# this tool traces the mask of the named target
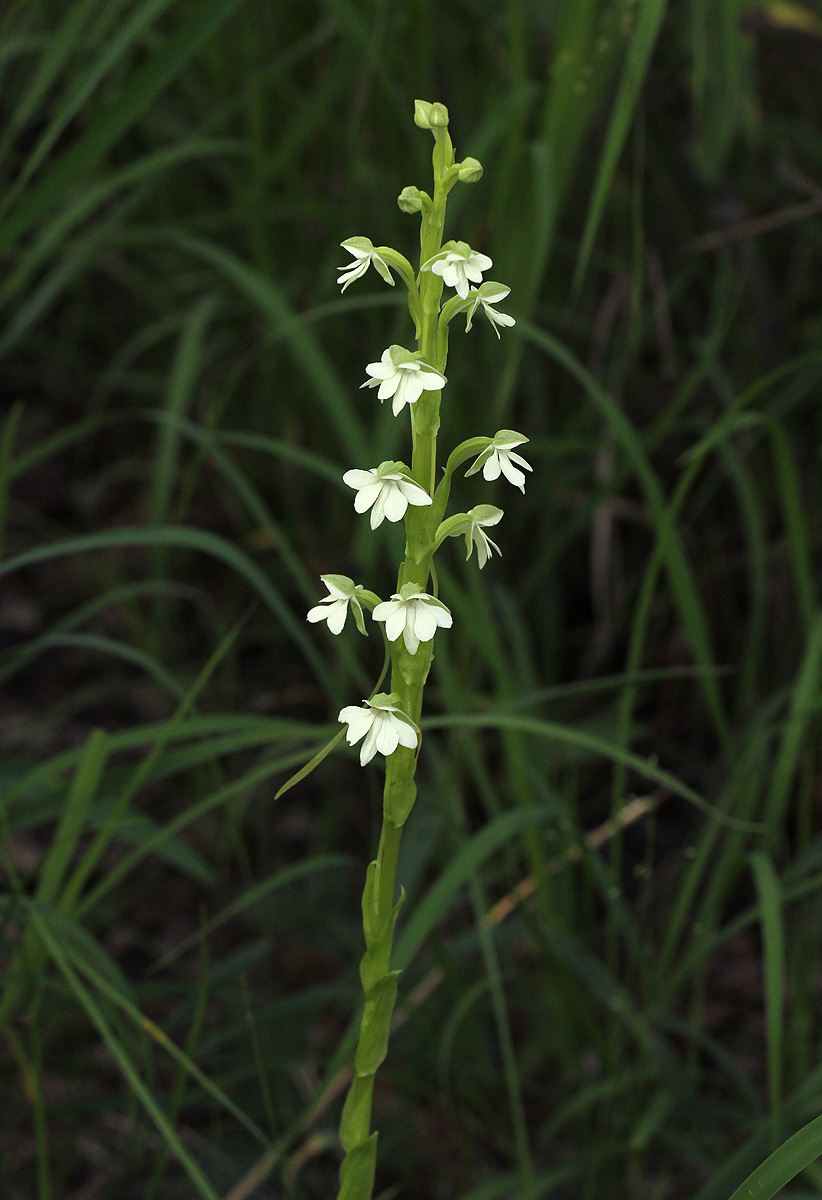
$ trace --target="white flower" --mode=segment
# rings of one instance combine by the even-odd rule
[[[492,268],[492,260],[487,256],[473,251],[466,242],[451,242],[438,254],[423,265],[423,270],[427,269],[441,276],[445,284],[455,288],[461,299],[467,299],[469,292],[469,282],[480,283],[482,279],[482,272]]]
[[[350,603],[356,624],[361,633],[366,634],[362,607],[358,594],[364,591],[362,585],[355,585],[351,579],[345,576],[328,574],[319,576],[330,594],[308,612],[307,620],[312,623],[326,621],[330,632],[337,636],[342,630],[346,620]]]
[[[483,568],[494,550],[501,555],[500,549],[484,532],[485,528],[497,524],[503,515],[502,510],[491,505],[477,505],[467,514],[458,514],[444,522],[437,534],[437,542],[441,541],[446,536],[465,535],[466,549],[466,561],[470,558],[474,546],[476,546],[479,568]]]
[[[524,494],[526,475],[513,464],[517,464],[530,472],[532,468],[523,457],[513,451],[513,447],[524,444],[529,440],[513,430],[500,430],[494,437],[472,466],[466,473],[466,478],[482,469],[483,477],[489,481],[497,479],[501,473]]]
[[[430,641],[434,636],[437,627],[451,628],[452,618],[448,608],[435,598],[425,593],[413,582],[402,585],[399,593],[393,595],[390,601],[380,603],[373,610],[374,619],[385,623],[386,634],[390,642],[395,642],[402,635],[409,654],[415,654],[420,642]]]
[[[499,326],[510,327],[515,324],[515,319],[509,315],[499,312],[491,306],[502,301],[510,292],[510,287],[489,281],[482,284],[479,289],[472,287],[470,291],[472,298],[471,306],[466,310],[466,332],[470,331],[473,318],[479,305],[481,305],[499,340]]]
[[[368,238],[358,236],[346,240],[341,243],[342,247],[348,250],[353,257],[353,262],[338,268],[342,273],[336,281],[342,285],[342,293],[354,281],[364,275],[371,263],[386,282],[394,287],[394,280],[385,261],[377,252]]]
[[[501,549],[484,533],[484,528],[496,525],[503,515],[503,511],[491,505],[480,505],[474,507],[469,513],[470,523],[465,532],[467,553],[466,561],[470,558],[473,546],[476,546],[479,569],[482,569],[490,557],[492,548],[501,556]]]
[[[377,528],[386,517],[390,522],[397,522],[402,519],[409,504],[416,506],[431,505],[432,499],[428,493],[411,479],[402,463],[386,461],[376,468],[367,470],[352,469],[344,474],[343,481],[357,491],[354,502],[355,509],[359,514],[371,509],[370,525],[372,529]]]
[[[393,396],[393,414],[397,416],[406,403],[414,405],[424,390],[440,390],[446,383],[445,377],[399,345],[392,345],[382,353],[381,361],[366,365],[366,372],[370,377],[361,387],[379,387],[378,398],[381,402]]]
[[[399,696],[393,693],[389,695],[381,693],[368,700],[363,701],[363,706],[347,706],[340,711],[338,720],[348,725],[346,739],[350,746],[364,738],[360,753],[360,761],[363,766],[371,760],[378,751],[387,757],[395,751],[399,744],[411,749],[416,749],[418,742],[418,732],[415,726],[398,706]]]

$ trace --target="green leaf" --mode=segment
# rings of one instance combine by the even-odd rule
[[[373,1075],[377,1070],[387,1055],[391,1018],[396,1000],[398,981],[401,971],[394,971],[382,977],[371,987],[366,995],[361,1026],[360,1038],[355,1058],[355,1068],[358,1075]]]
[[[757,1168],[733,1193],[729,1200],[772,1200],[782,1188],[822,1155],[822,1115],[806,1125],[796,1133]]]
[[[346,732],[346,728],[344,727],[328,742],[301,768],[282,785],[275,794],[275,800],[279,799],[282,795],[309,775],[332,751]]]
[[[376,1166],[377,1139],[379,1135],[375,1131],[367,1140],[349,1152],[343,1161],[340,1172],[340,1188],[336,1200],[370,1200],[373,1190]]]

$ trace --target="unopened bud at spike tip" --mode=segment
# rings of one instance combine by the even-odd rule
[[[431,130],[447,127],[449,122],[448,109],[442,104],[437,102],[432,103],[417,99],[415,103],[414,121],[418,127]]]

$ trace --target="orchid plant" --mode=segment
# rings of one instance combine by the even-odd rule
[[[445,105],[415,101],[415,124],[433,134],[434,195],[410,185],[398,197],[400,209],[421,216],[421,252],[418,272],[402,254],[359,235],[341,243],[352,257],[337,279],[343,291],[372,268],[392,287],[397,275],[407,287],[409,312],[415,328],[416,349],[392,345],[364,368],[368,377],[361,387],[376,388],[379,401],[391,400],[395,417],[409,409],[412,447],[411,464],[393,460],[346,471],[342,480],[355,491],[354,508],[359,515],[370,511],[370,527],[405,520],[406,546],[394,594],[386,601],[344,575],[321,576],[329,594],[307,613],[309,622],[325,622],[331,634],[341,634],[350,610],[359,632],[366,634],[365,610],[385,630],[391,665],[390,693],[378,692],[338,713],[349,745],[361,743],[360,760],[364,766],[378,754],[386,757],[383,820],[377,857],[368,867],[362,902],[365,950],[360,969],[364,1001],[354,1075],[342,1112],[340,1139],[344,1151],[338,1200],[370,1200],[374,1184],[377,1133],[370,1130],[375,1073],[386,1056],[399,972],[390,970],[394,928],[402,899],[396,900],[396,874],[402,830],[416,799],[415,773],[420,744],[420,721],[424,685],[430,668],[436,631],[452,627],[452,614],[438,597],[433,558],[447,538],[464,535],[468,559],[476,546],[478,567],[483,569],[492,553],[502,553],[486,532],[502,520],[502,509],[483,503],[469,511],[445,517],[454,472],[472,458],[468,476],[481,472],[486,481],[503,477],[523,492],[529,463],[515,450],[529,439],[509,429],[463,441],[448,457],[441,480],[436,479],[440,399],[446,384],[449,324],[459,313],[466,314],[466,332],[480,308],[499,338],[501,328],[513,326],[515,319],[495,308],[509,293],[507,286],[483,279],[493,260],[460,241],[443,242],[446,200],[454,184],[478,182],[483,170],[476,158],[456,162]],[[443,301],[445,287],[455,292]]]

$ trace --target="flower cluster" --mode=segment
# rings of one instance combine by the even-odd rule
[[[456,314],[464,313],[468,333],[479,310],[485,315],[499,339],[501,329],[514,327],[514,318],[495,307],[509,296],[509,287],[482,277],[494,266],[491,258],[462,241],[441,242],[445,197],[455,182],[474,183],[482,176],[482,166],[472,157],[457,163],[446,130],[449,119],[443,105],[417,101],[414,121],[434,134],[436,145],[444,147],[433,198],[415,186],[404,187],[397,203],[404,212],[422,214],[424,260],[416,274],[401,253],[359,235],[340,243],[352,258],[337,278],[343,292],[372,267],[392,287],[398,275],[408,288],[410,313],[417,329],[417,351],[393,343],[365,367],[363,388],[376,389],[378,401],[391,400],[395,418],[407,407],[411,418],[415,455],[411,468],[401,461],[386,460],[374,468],[346,470],[342,481],[355,491],[354,508],[359,515],[370,511],[370,528],[405,519],[407,528],[406,558],[396,592],[386,602],[346,576],[321,575],[329,594],[308,612],[309,622],[325,622],[332,635],[342,633],[349,610],[360,633],[366,633],[365,610],[383,628],[396,678],[420,689],[427,672],[436,631],[452,627],[452,614],[436,595],[425,592],[433,555],[447,537],[464,536],[468,559],[475,549],[480,569],[500,550],[486,531],[500,522],[503,510],[487,503],[445,519],[445,510],[454,470],[472,458],[466,477],[481,473],[486,482],[504,478],[523,493],[529,464],[515,449],[529,440],[513,430],[500,430],[492,437],[472,438],[458,446],[448,460],[443,481],[435,488],[435,441],[441,392],[446,386],[447,326]],[[400,747],[417,749],[420,733],[407,707],[411,693],[394,690],[340,710],[349,745],[362,741],[360,760],[364,765],[378,752],[388,757]],[[454,290],[441,304],[443,288]],[[427,437],[426,450],[417,458],[419,447]]]

